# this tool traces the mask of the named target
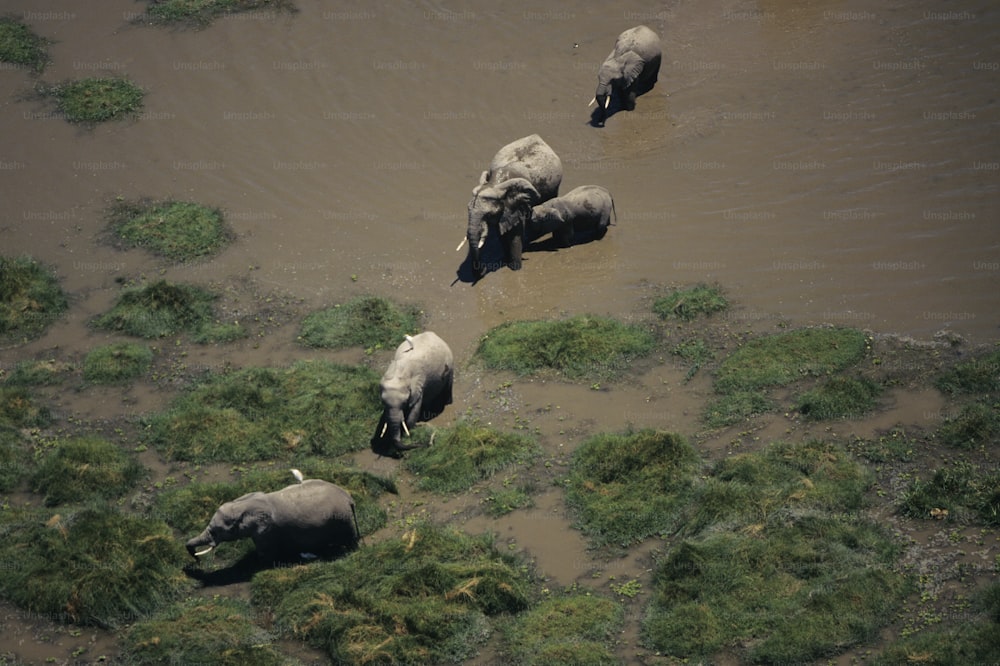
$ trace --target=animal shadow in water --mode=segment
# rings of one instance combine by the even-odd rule
[[[596,107],[591,111],[591,117],[588,123],[590,126],[600,128],[605,126],[605,122],[618,112],[624,110],[635,110],[633,109],[627,109],[623,104],[622,96],[616,92],[610,96],[610,102],[604,116],[603,121],[600,117],[600,109]],[[655,82],[646,82],[635,89],[636,101],[636,105],[638,105],[638,98],[644,95],[653,89]]]
[[[555,236],[548,236],[540,240],[534,239],[527,243],[524,249],[524,254],[539,252],[556,252],[569,249],[575,246],[587,244],[601,239],[604,235],[600,235],[595,231],[581,231],[575,232],[570,246],[564,246],[557,242]]]
[[[463,260],[456,271],[456,282],[468,283],[473,285],[488,274],[507,267],[507,263],[504,259],[501,241],[491,232],[480,252],[480,258],[485,270],[479,275],[473,268],[467,252]],[[522,264],[525,258],[522,254]]]
[[[297,554],[282,554],[270,562],[265,561],[260,558],[255,550],[248,552],[239,560],[229,566],[214,570],[204,570],[199,563],[186,565],[183,570],[187,576],[200,582],[203,587],[218,587],[249,582],[256,573],[267,569],[288,567],[315,561],[331,561],[347,554],[353,550],[345,548],[329,549],[315,558],[304,558]]]

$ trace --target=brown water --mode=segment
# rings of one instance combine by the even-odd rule
[[[71,314],[42,339],[3,355],[2,363],[58,346],[65,354],[81,354],[104,337],[85,329],[86,319],[107,308],[117,292],[116,277],[156,276],[221,284],[245,279],[318,308],[366,292],[423,304],[431,327],[447,339],[462,363],[483,331],[505,320],[590,312],[635,316],[653,286],[717,280],[741,307],[731,316],[757,326],[783,317],[794,325],[839,323],[926,339],[947,328],[978,342],[997,340],[1000,321],[1000,8],[987,0],[916,0],[627,2],[584,8],[580,2],[468,3],[456,12],[431,2],[349,5],[299,0],[295,16],[260,12],[225,18],[200,32],[127,25],[144,4],[132,0],[0,2],[0,11],[15,13],[53,43],[44,82],[98,75],[127,75],[148,91],[141,119],[83,130],[59,119],[41,102],[19,99],[33,81],[23,70],[0,68],[0,252],[30,254],[54,267],[73,300]],[[620,223],[601,241],[560,251],[527,253],[523,270],[494,272],[474,286],[455,281],[471,189],[499,146],[536,131],[558,152],[565,166],[564,190],[593,182],[613,192]],[[119,252],[103,243],[103,209],[115,196],[183,198],[221,206],[238,236],[235,244],[211,261],[183,267],[168,266],[140,251]],[[671,388],[680,380],[668,371],[654,371],[635,386],[609,393],[557,385],[521,387],[518,398],[526,410],[558,404],[569,416],[538,416],[556,448],[567,419],[573,432],[683,422],[695,406]],[[664,60],[659,83],[630,113],[616,113],[602,130],[587,125],[597,68],[621,30],[642,22],[663,36]],[[577,534],[566,529],[550,493],[517,529],[521,544],[534,547],[546,569],[587,557]],[[196,352],[202,364],[280,362],[302,354],[287,335],[258,349]],[[67,412],[113,411],[123,399],[112,390],[66,407]],[[152,408],[158,396],[126,395],[136,411]],[[585,575],[575,566],[551,573],[559,584]],[[484,400],[477,384],[455,412]],[[544,542],[551,524],[566,539]]]

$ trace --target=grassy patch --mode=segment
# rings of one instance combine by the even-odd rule
[[[436,664],[461,661],[474,655],[491,631],[490,617],[522,611],[529,607],[532,579],[525,565],[511,555],[498,551],[490,535],[471,536],[452,528],[421,524],[400,537],[373,544],[338,560],[305,567],[264,571],[254,576],[252,592],[255,604],[273,610],[277,628],[327,651],[334,664]]]
[[[873,439],[860,438],[853,441],[849,448],[855,455],[872,463],[879,464],[889,462],[910,462],[915,456],[915,451],[920,445],[920,440],[909,437],[903,429],[897,427],[886,432]]]
[[[108,213],[109,224],[113,232],[125,246],[142,247],[156,254],[177,262],[189,261],[217,253],[231,240],[232,235],[223,220],[222,211],[192,202],[139,200],[115,202]]]
[[[500,517],[521,508],[529,508],[535,505],[531,494],[535,489],[532,484],[515,485],[509,486],[505,484],[502,488],[491,491],[482,500],[485,512],[492,517]]]
[[[624,620],[623,608],[612,600],[588,594],[574,594],[548,599],[532,609],[518,616],[504,633],[507,651],[516,663],[526,666],[601,666],[619,662],[612,647]]]
[[[852,366],[863,358],[867,347],[867,338],[861,331],[847,328],[805,328],[753,339],[731,354],[722,362],[715,379],[715,389],[722,394],[742,390],[752,390],[785,385],[805,377],[825,376]]]
[[[144,91],[125,77],[89,77],[82,79],[69,81],[43,89],[44,93],[55,98],[57,109],[68,122],[89,124],[122,119],[139,111],[143,106]]]
[[[1000,402],[995,402],[988,400],[981,400],[963,406],[957,415],[946,419],[938,429],[936,435],[940,442],[948,446],[965,449],[970,449],[994,445],[1000,438]]]
[[[215,18],[222,15],[251,11],[292,12],[296,11],[294,4],[289,0],[156,0],[150,2],[146,15],[153,23],[170,24],[183,24],[197,26],[207,25]]]
[[[40,464],[31,481],[32,491],[45,496],[44,502],[46,506],[54,506],[70,503],[83,502],[98,498],[111,499],[119,497],[133,488],[146,474],[145,468],[114,444],[97,436],[90,436],[69,439],[57,442],[54,448]]]
[[[122,342],[96,348],[90,351],[85,358],[83,365],[83,375],[85,380],[95,383],[108,383],[125,382],[145,374],[150,368],[153,358],[153,353],[149,346],[126,342]]]
[[[7,563],[0,581],[0,595],[23,609],[56,620],[113,628],[127,625],[191,588],[191,584],[181,570],[189,557],[170,529],[160,521],[124,515],[108,507],[95,507],[68,514],[46,511],[10,510],[0,513],[5,536],[0,542],[0,561]]]
[[[143,286],[128,288],[121,293],[112,309],[94,319],[93,324],[100,329],[122,333],[148,339],[157,338],[184,332],[190,333],[198,343],[216,341],[214,335],[228,330],[225,326],[222,332],[215,327],[213,304],[218,298],[217,294],[193,285],[177,284],[161,280]]]
[[[952,395],[967,394],[984,394],[996,392],[1000,392],[1000,350],[955,365],[939,376],[935,381],[935,386],[944,393]]]
[[[174,401],[168,410],[152,417],[147,422],[149,439],[167,459],[201,462],[216,461],[242,462],[313,455],[333,456],[365,448],[381,408],[378,386],[379,376],[371,369],[317,361],[300,361],[287,368],[248,368],[229,373],[212,374]]]
[[[71,364],[50,359],[44,360],[32,360],[20,361],[4,379],[3,383],[8,386],[44,386],[58,384],[65,380],[75,369]]]
[[[815,388],[802,394],[797,401],[796,409],[809,420],[826,420],[861,416],[875,409],[878,397],[882,390],[878,384],[862,377],[847,377],[835,376],[827,379]]]
[[[699,284],[693,287],[673,290],[670,294],[656,299],[652,306],[652,311],[662,319],[676,318],[686,321],[690,321],[700,316],[707,316],[728,309],[729,304],[720,287],[703,284]]]
[[[44,427],[50,423],[51,417],[48,407],[37,404],[34,395],[25,388],[16,386],[12,387],[0,386],[0,425],[7,425],[19,428]]]
[[[641,625],[642,638],[647,645],[666,654],[684,659],[710,655],[736,645],[744,658],[753,663],[802,663],[825,657],[874,638],[908,591],[906,579],[892,570],[897,550],[890,536],[874,524],[833,516],[805,515],[797,517],[782,515],[762,523],[748,524],[741,529],[712,530],[697,538],[685,540],[657,565],[654,575],[654,598]]]
[[[194,598],[173,605],[130,627],[124,636],[124,647],[129,663],[156,664],[213,664],[237,666],[278,666],[288,663],[276,646],[272,635],[254,623],[256,615],[245,601],[221,596],[213,599]]]
[[[13,16],[0,17],[0,61],[25,66],[37,73],[42,71],[49,60],[47,52],[48,41],[34,33],[28,26]]]
[[[770,411],[775,408],[775,404],[766,394],[755,391],[733,391],[709,402],[706,407],[702,419],[707,426],[715,428],[729,426]]]
[[[574,454],[570,473],[566,482],[567,492],[566,501],[576,514],[578,527],[597,545],[629,546],[650,536],[668,533],[675,529],[682,508],[689,499],[699,467],[699,460],[695,451],[682,436],[650,429],[620,434],[598,434],[583,442]]]
[[[7,493],[16,489],[25,475],[28,468],[26,451],[22,435],[18,429],[7,425],[0,425],[0,493]]]
[[[977,522],[992,526],[1000,526],[1000,470],[986,471],[971,463],[959,461],[949,466],[937,469],[929,480],[916,479],[911,482],[902,499],[900,510],[903,514],[917,518],[929,519],[933,518],[953,520],[961,522]]]
[[[0,339],[9,341],[30,339],[38,336],[58,317],[68,308],[68,301],[54,275],[31,258],[22,256],[14,258],[0,257]]]
[[[626,324],[610,318],[590,316],[578,316],[567,319],[554,321],[530,321],[508,322],[494,328],[481,338],[476,354],[489,369],[508,370],[521,376],[550,371],[569,379],[612,379],[622,374],[634,359],[650,354],[656,340],[648,330],[637,325]]]
[[[410,306],[401,306],[381,297],[364,296],[353,299],[343,304],[312,312],[302,322],[299,339],[303,344],[312,347],[335,349],[359,346],[368,349],[393,349],[404,340],[404,335],[416,333],[420,327],[421,315],[420,309]]]
[[[496,473],[513,465],[527,463],[541,453],[540,445],[533,439],[521,434],[501,432],[491,427],[468,421],[460,421],[451,426],[435,430],[434,444],[409,451],[403,464],[406,469],[418,477],[417,485],[420,489],[440,493],[454,493],[466,490],[478,481],[492,477]],[[422,439],[429,439],[428,428],[424,428],[420,435]]]

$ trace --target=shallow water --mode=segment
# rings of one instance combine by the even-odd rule
[[[155,276],[224,284],[245,278],[318,308],[366,292],[422,304],[430,327],[448,340],[461,363],[471,356],[477,336],[504,320],[591,312],[635,317],[655,286],[718,281],[740,307],[730,316],[751,325],[836,323],[927,339],[945,328],[982,343],[998,338],[1000,278],[1000,9],[994,3],[915,1],[625,1],[613,11],[566,1],[537,4],[472,2],[455,12],[434,3],[366,3],[363,8],[300,0],[297,15],[259,12],[220,19],[204,31],[174,30],[127,24],[145,4],[124,0],[32,2],[32,10],[0,0],[0,10],[21,15],[39,34],[54,40],[44,82],[95,75],[127,75],[149,93],[139,120],[84,129],[64,123],[42,102],[21,98],[33,81],[24,70],[0,68],[0,247],[4,254],[28,253],[53,266],[74,300],[70,315],[40,340],[3,354],[3,366],[44,349],[81,354],[106,337],[85,328],[87,319],[108,307],[118,290],[116,279]],[[563,191],[592,182],[614,194],[618,223],[604,240],[556,252],[528,252],[521,272],[496,271],[474,286],[456,279],[470,191],[498,147],[536,131],[558,152],[565,168]],[[223,207],[238,239],[217,258],[189,266],[169,266],[140,251],[118,251],[104,243],[103,209],[115,196],[189,199]],[[564,405],[578,433],[623,426],[685,422],[692,407],[670,392],[667,379],[649,378],[611,394],[558,385],[524,387],[520,398],[531,408]],[[601,130],[587,125],[596,71],[620,31],[642,22],[663,37],[664,59],[658,85],[629,112],[616,113]],[[533,515],[508,518],[521,543],[540,550],[545,565],[583,558],[579,537],[544,503]],[[302,354],[288,338],[238,353],[208,349],[195,353],[203,364],[281,362]],[[123,400],[113,389],[64,406],[67,413],[114,412]],[[125,399],[136,412],[154,408],[164,397],[139,391]],[[565,537],[541,546],[550,523]],[[561,428],[554,416],[541,427],[551,436]],[[577,575],[565,570],[552,575],[563,584]]]

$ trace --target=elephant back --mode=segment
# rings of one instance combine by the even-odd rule
[[[541,202],[557,196],[563,173],[561,160],[548,144],[536,133],[510,143],[499,150],[491,162],[487,182],[495,185],[514,178],[524,178],[530,182],[539,193]]]
[[[276,517],[286,516],[289,522],[300,522],[307,515],[309,524],[321,525],[335,517],[342,517],[353,503],[353,499],[348,491],[335,484],[319,479],[308,479],[300,483],[291,485],[271,494],[275,505]],[[304,506],[310,509],[305,513],[301,512]]]
[[[642,60],[647,63],[660,58],[661,54],[660,37],[652,30],[644,25],[640,25],[629,29],[621,33],[617,39],[613,55],[619,55],[632,51],[639,55]]]

